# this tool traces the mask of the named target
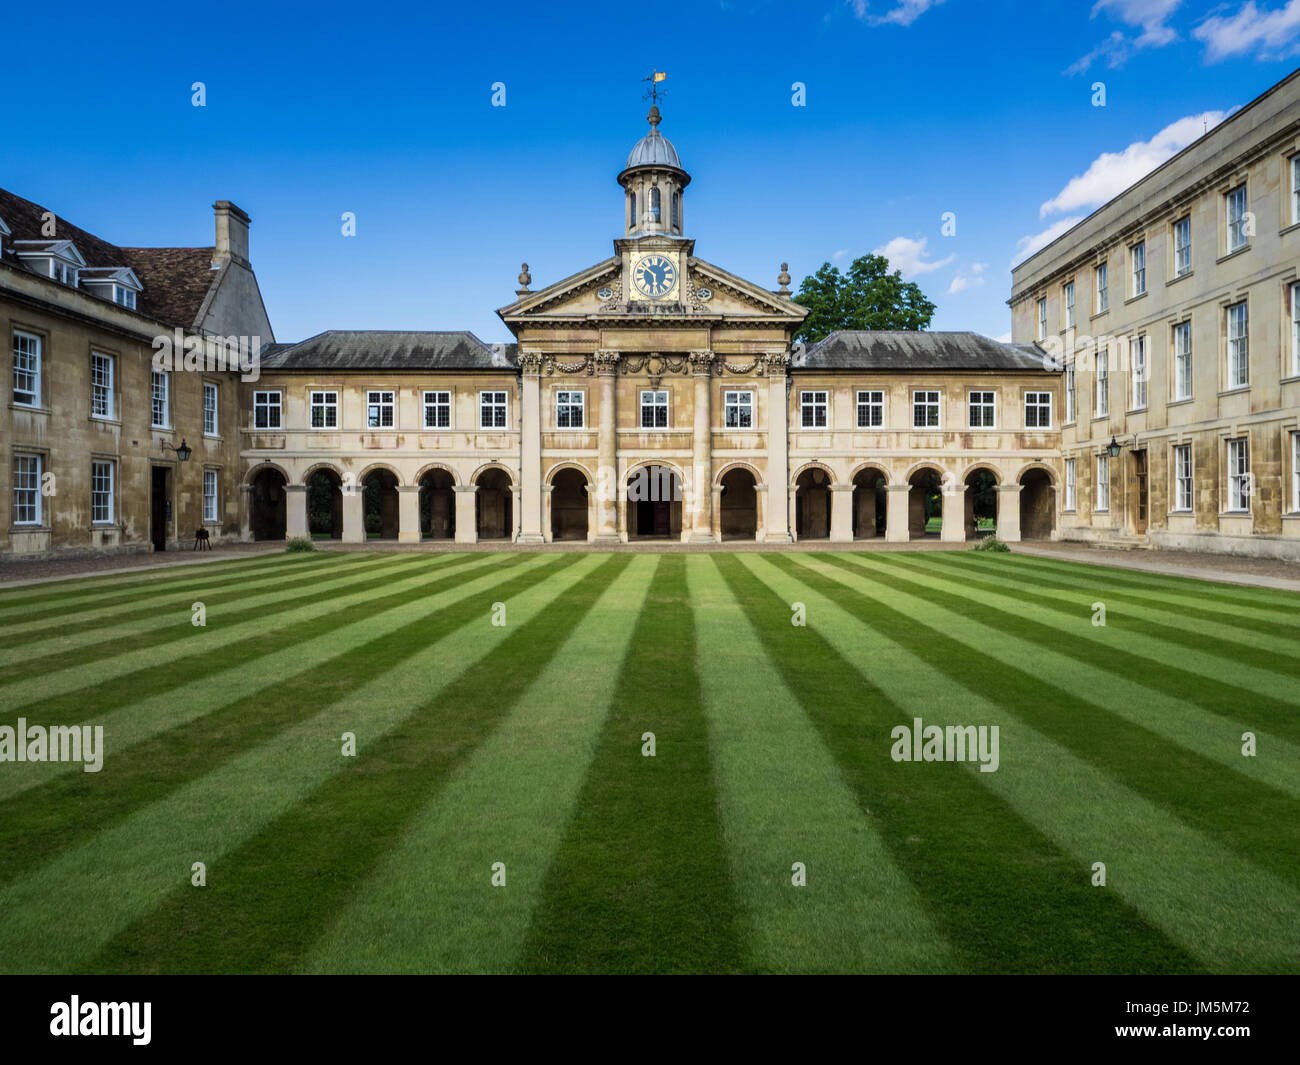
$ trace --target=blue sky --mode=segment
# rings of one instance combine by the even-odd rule
[[[0,184],[119,245],[210,245],[212,201],[231,198],[253,216],[252,257],[278,340],[297,340],[329,328],[470,329],[489,342],[511,339],[494,311],[511,301],[521,260],[529,261],[536,289],[607,257],[622,222],[622,194],[614,178],[645,127],[642,78],[655,68],[669,72],[662,128],[694,177],[684,207],[699,256],[772,289],[783,260],[797,282],[822,264],[885,248],[938,306],[934,327],[1006,334],[1011,262],[1033,237],[1066,226],[1300,63],[1300,0],[1103,0],[1099,3],[930,0],[798,3],[737,0],[649,3],[638,9],[582,4],[343,4],[264,1],[253,4],[10,5],[4,16],[6,62],[0,70]],[[355,212],[357,236],[340,234],[342,212]],[[191,106],[193,82],[206,83],[206,107]],[[941,236],[942,214],[956,212],[956,236]],[[506,107],[490,106],[494,82],[506,84]],[[792,107],[792,83],[806,85],[806,107]],[[1106,83],[1106,107],[1092,106],[1095,81]]]

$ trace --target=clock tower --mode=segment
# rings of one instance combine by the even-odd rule
[[[624,235],[618,242],[624,258],[625,299],[671,303],[682,301],[682,281],[691,242],[684,238],[684,191],[692,178],[683,168],[675,147],[658,131],[662,118],[657,105],[652,105],[648,117],[651,129],[634,147],[617,179],[625,193]]]

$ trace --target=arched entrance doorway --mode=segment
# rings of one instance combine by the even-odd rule
[[[1055,529],[1055,490],[1050,474],[1041,467],[1025,471],[1020,478],[1021,489],[1019,502],[1020,508],[1020,530],[1022,539],[1050,539]]]
[[[286,480],[278,469],[267,467],[255,473],[251,483],[250,502],[250,522],[253,539],[258,541],[269,540],[284,540],[286,535]]]
[[[377,538],[386,540],[398,538],[399,508],[396,476],[387,469],[375,469],[363,478],[363,519],[367,539]]]
[[[736,467],[726,472],[722,478],[719,508],[720,531],[722,540],[755,540],[757,536],[757,486],[754,474],[745,467]]]
[[[796,481],[796,539],[828,539],[830,534],[831,508],[830,475],[821,467],[812,467],[801,472]]]
[[[921,538],[929,535],[940,536],[942,523],[942,481],[940,473],[934,468],[927,467],[915,471],[909,479],[909,538]]]
[[[980,468],[970,472],[965,479],[966,490],[964,502],[965,537],[969,540],[984,535],[990,535],[995,531],[997,512],[997,476],[988,468]]]
[[[887,478],[883,471],[875,468],[868,468],[858,472],[853,478],[853,497],[852,530],[854,539],[864,539],[884,535],[887,521]]]
[[[447,540],[454,539],[455,527],[454,479],[446,470],[435,469],[427,472],[419,480],[419,491],[420,530],[422,539]]]
[[[682,483],[676,472],[667,466],[651,465],[637,468],[629,475],[627,485],[627,521],[629,538],[680,538],[682,514]]]
[[[476,506],[477,536],[479,540],[494,539],[511,539],[513,530],[512,497],[512,480],[503,470],[493,468],[483,471],[477,479]]]
[[[553,541],[572,540],[586,541],[588,537],[588,480],[583,472],[574,468],[567,468],[557,471],[551,481],[551,532]]]
[[[330,469],[320,469],[312,473],[307,479],[307,502],[308,532],[314,538],[342,539],[342,483],[338,473]]]

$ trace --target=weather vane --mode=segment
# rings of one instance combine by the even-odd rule
[[[665,80],[667,76],[666,72],[660,72],[654,69],[651,76],[642,80],[651,84],[651,89],[645,94],[644,98],[652,102],[652,104],[657,106],[658,99],[666,95],[666,90],[659,90],[657,86],[661,82]]]

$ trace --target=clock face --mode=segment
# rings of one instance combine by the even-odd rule
[[[675,266],[670,259],[660,254],[650,254],[639,259],[633,266],[633,279],[636,289],[644,295],[653,299],[663,298],[674,289],[676,281]]]

